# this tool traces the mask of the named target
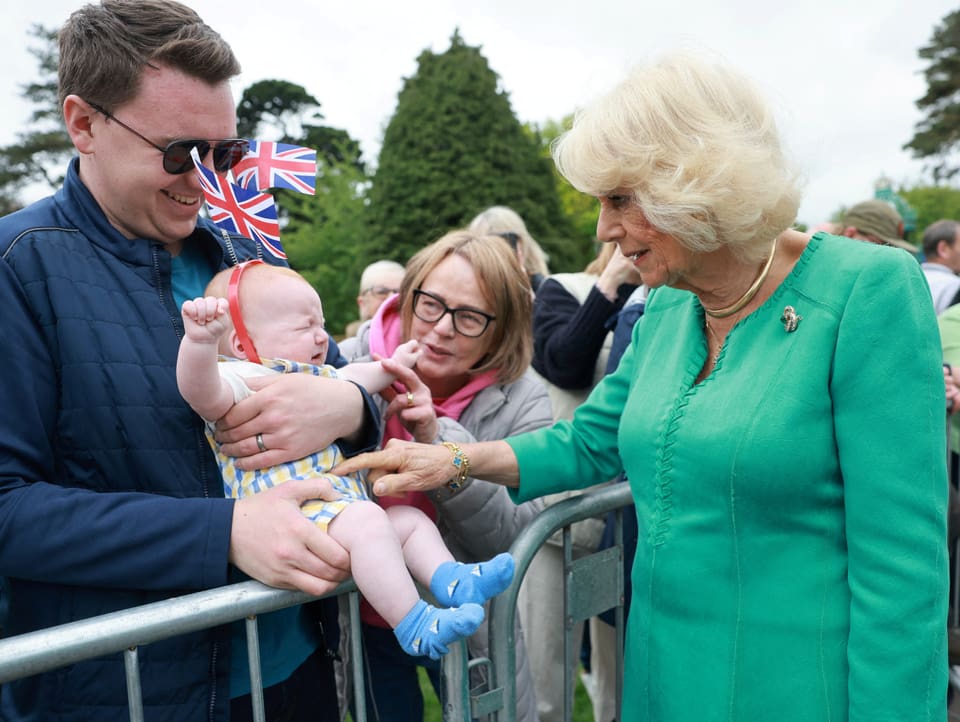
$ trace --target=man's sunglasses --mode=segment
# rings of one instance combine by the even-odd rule
[[[165,147],[161,147],[130,126],[121,121],[105,109],[88,101],[89,105],[108,119],[112,120],[156,149],[163,154],[163,167],[166,172],[173,175],[184,174],[195,167],[190,154],[191,148],[196,148],[201,159],[205,157],[213,147],[213,166],[218,173],[225,173],[237,164],[249,150],[249,141],[244,139],[205,140],[199,139],[180,140],[172,142]]]

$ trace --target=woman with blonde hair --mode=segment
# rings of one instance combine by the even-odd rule
[[[385,439],[409,439],[456,452],[463,443],[494,439],[543,427],[552,422],[549,399],[543,385],[528,372],[532,351],[532,299],[528,281],[511,249],[499,238],[454,230],[418,252],[408,263],[399,293],[387,299],[371,321],[360,328],[358,354],[382,356],[384,369],[396,375],[400,383],[395,399],[381,405],[385,421]],[[505,487],[475,478],[464,468],[455,485],[438,490],[379,499],[382,505],[407,504],[420,508],[434,520],[452,554],[459,562],[476,562],[487,559],[487,550],[507,551],[518,534],[544,506],[539,498],[515,506]],[[438,666],[425,658],[413,658],[401,651],[392,632],[369,610],[363,611],[363,637],[369,672],[368,709],[376,709],[380,722],[420,722],[424,711],[415,668],[419,664],[427,669],[436,687],[439,683]],[[521,634],[517,634],[518,721],[537,722],[532,686]],[[390,361],[394,348],[411,338],[418,341],[421,354],[413,370]],[[486,656],[486,626],[470,638],[469,646],[472,656]]]
[[[915,722],[944,719],[947,672],[945,629],[947,599],[944,386],[936,321],[923,275],[915,260],[901,249],[791,230],[800,199],[795,172],[784,154],[772,114],[752,82],[721,63],[677,54],[633,71],[617,87],[581,112],[553,150],[559,169],[575,187],[600,199],[598,237],[631,259],[652,292],[617,371],[601,381],[572,419],[530,434],[460,447],[474,475],[510,486],[518,501],[571,488],[626,470],[641,532],[632,569],[633,597],[628,620],[622,716],[628,722],[785,719],[808,722],[885,719]],[[344,468],[372,467],[377,494],[443,487],[451,477],[451,451],[441,447],[392,442],[386,449],[350,460]]]
[[[516,253],[520,264],[528,274],[533,292],[537,292],[542,282],[549,273],[547,255],[537,241],[529,232],[521,216],[512,209],[505,206],[492,206],[483,211],[472,220],[468,230],[479,235],[493,235],[504,238]]]

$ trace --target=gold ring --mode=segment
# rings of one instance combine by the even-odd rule
[[[413,393],[409,391],[406,392],[407,406],[412,407],[415,403],[415,399]]]
[[[260,452],[265,452],[268,450],[264,442],[262,433],[257,433],[255,436],[256,443]]]

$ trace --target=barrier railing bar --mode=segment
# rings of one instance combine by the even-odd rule
[[[138,657],[138,650],[135,646],[124,650],[125,675],[126,679],[129,717],[131,722],[143,722],[144,718],[142,699],[142,691],[140,681]]]
[[[173,636],[216,626],[241,619],[250,614],[260,614],[315,600],[314,596],[302,592],[274,589],[253,580],[169,599],[0,640],[0,683],[55,669],[81,660],[118,652]],[[352,581],[347,581],[327,596],[356,591]],[[171,619],[178,621],[171,626]]]
[[[536,517],[511,546],[510,551],[516,563],[516,573],[513,581],[504,592],[491,600],[490,619],[498,621],[490,627],[490,655],[492,663],[491,689],[503,688],[503,707],[493,714],[494,722],[516,722],[516,662],[514,652],[515,637],[514,618],[520,585],[534,554],[554,532],[577,521],[597,516],[632,503],[631,493],[628,483],[617,483],[581,495],[563,500],[547,508]],[[616,617],[618,635],[622,633],[623,616]]]
[[[245,620],[245,625],[250,681],[252,712],[254,722],[265,722],[265,711],[262,684],[262,677],[260,659],[260,652],[257,615],[248,615]]]

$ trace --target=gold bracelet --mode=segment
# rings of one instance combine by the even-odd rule
[[[456,477],[447,482],[447,487],[452,491],[457,491],[462,487],[469,474],[470,464],[469,459],[455,442],[445,441],[441,444],[453,453],[452,463],[456,470]]]

